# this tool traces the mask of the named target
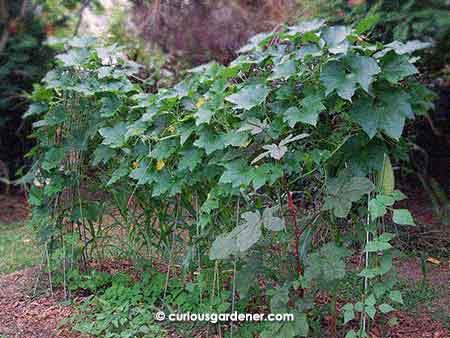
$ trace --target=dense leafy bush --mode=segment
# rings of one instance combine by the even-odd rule
[[[337,23],[349,23],[366,18],[373,22],[373,28],[372,35],[377,39],[383,42],[398,40],[403,42],[416,39],[425,40],[433,45],[419,55],[423,58],[419,62],[422,68],[426,69],[431,77],[440,76],[448,76],[443,71],[450,60],[449,47],[450,35],[449,5],[447,0],[436,0],[422,1],[418,0],[400,1],[385,0],[381,1],[359,0],[354,1],[340,0],[332,1],[313,1],[307,2],[307,7],[311,7],[313,14],[324,17]]]
[[[68,51],[58,56],[62,66],[46,74],[43,87],[36,88],[35,96],[39,99],[30,109],[28,116],[37,116],[35,136],[39,142],[35,149],[37,184],[31,189],[30,200],[34,205],[33,220],[44,240],[62,246],[65,232],[80,231],[83,255],[96,253],[98,242],[111,243],[114,233],[108,233],[110,226],[104,223],[104,213],[111,213],[114,222],[126,227],[130,236],[151,251],[155,246],[169,258],[169,270],[175,252],[184,252],[184,268],[191,271],[214,265],[214,276],[226,279],[220,268],[232,265],[234,278],[230,281],[244,302],[258,287],[253,280],[264,275],[272,312],[294,312],[297,321],[258,327],[264,337],[291,337],[308,334],[308,320],[319,320],[311,300],[321,289],[332,293],[333,335],[337,330],[336,287],[345,274],[345,258],[351,253],[345,248],[363,249],[366,267],[358,274],[364,281],[365,291],[361,300],[344,307],[344,324],[358,317],[361,321],[359,332],[349,330],[348,337],[364,336],[368,318],[393,310],[392,302],[402,302],[390,270],[393,256],[390,219],[398,225],[414,225],[411,213],[394,205],[406,196],[394,188],[394,174],[391,162],[402,160],[407,146],[402,134],[406,121],[430,110],[430,92],[414,78],[417,71],[409,55],[415,45],[370,43],[360,36],[371,26],[365,21],[354,28],[346,26],[326,26],[323,21],[315,20],[270,33],[257,35],[240,51],[241,55],[228,66],[211,63],[192,70],[190,76],[172,88],[164,89],[155,94],[144,93],[133,75],[138,67],[123,57],[117,47],[95,48],[95,41],[83,37],[67,42]],[[111,197],[99,202],[98,193]],[[213,278],[213,294],[218,278]]]

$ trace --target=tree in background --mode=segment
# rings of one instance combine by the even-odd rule
[[[251,36],[264,31],[270,31],[288,21],[298,18],[300,5],[294,0],[250,0],[244,1],[232,0],[228,1],[218,0],[195,1],[173,0],[132,0],[134,7],[134,17],[137,28],[146,41],[157,43],[166,54],[185,57],[191,64],[196,65],[207,62],[213,59],[221,63],[226,63],[230,61],[236,56],[236,52]]]
[[[17,171],[27,164],[24,156],[32,146],[32,141],[27,137],[31,130],[30,124],[21,119],[28,106],[27,93],[31,91],[33,84],[39,82],[50,67],[53,53],[51,49],[44,43],[48,36],[55,35],[72,35],[78,30],[84,10],[89,7],[101,8],[99,1],[81,0],[0,0],[0,150],[0,183],[7,183],[15,177]]]

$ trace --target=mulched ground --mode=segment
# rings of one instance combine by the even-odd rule
[[[442,324],[432,319],[431,315],[423,315],[418,318],[412,317],[402,313],[396,312],[391,313],[389,317],[397,316],[398,325],[397,325],[389,330],[389,338],[446,338],[450,337],[450,331],[442,326]],[[373,338],[377,337],[381,336],[374,336]]]
[[[63,298],[62,290],[57,290],[53,296],[46,295],[33,298],[30,294],[33,290],[33,285],[38,272],[38,268],[34,267],[0,277],[0,335],[4,335],[9,338],[74,338],[79,336],[72,333],[68,327],[59,327],[61,320],[70,317],[74,312],[73,307],[61,305]]]

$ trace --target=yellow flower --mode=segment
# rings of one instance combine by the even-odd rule
[[[175,126],[170,126],[169,125],[168,130],[170,133],[174,133],[176,129]]]
[[[157,160],[156,166],[156,170],[158,171],[162,170],[165,166],[165,162],[163,160],[159,160],[158,162]]]
[[[132,164],[132,167],[135,169],[139,167],[139,163],[136,161],[135,160]]]
[[[198,109],[202,106],[203,106],[206,100],[204,100],[206,99],[202,97],[197,101],[196,106]]]

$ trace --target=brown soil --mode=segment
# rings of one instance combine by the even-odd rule
[[[28,208],[28,204],[24,195],[15,195],[11,194],[9,195],[0,195],[0,223],[8,224],[24,220],[27,216],[29,211]]]
[[[9,338],[70,338],[78,336],[70,332],[67,326],[59,327],[61,320],[69,317],[75,311],[71,307],[62,305],[63,296],[61,291],[55,292],[53,296],[47,295],[41,296],[34,298],[29,294],[33,289],[33,285],[39,268],[34,267],[0,277],[0,336],[4,335]]]

